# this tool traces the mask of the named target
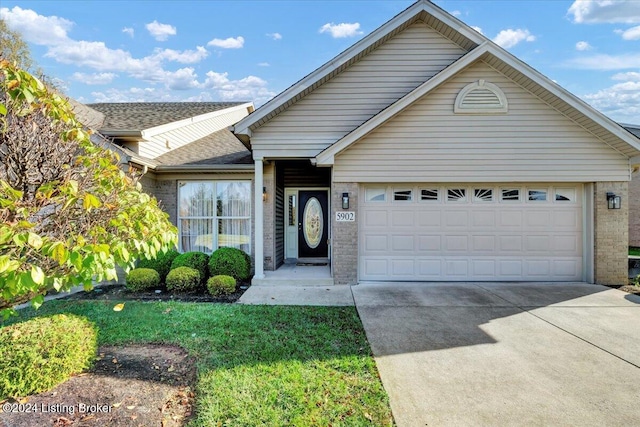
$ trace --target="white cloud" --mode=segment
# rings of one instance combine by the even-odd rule
[[[484,34],[482,28],[477,26],[472,26],[471,28],[478,32],[478,33],[483,34]]]
[[[606,89],[601,90],[595,93],[584,95],[583,99],[602,112],[618,122],[637,123],[640,116],[640,79],[635,81],[628,81],[616,84]]]
[[[274,32],[276,33],[268,33],[265,35],[275,40],[280,40],[282,39],[282,35],[280,33]]]
[[[178,51],[171,49],[156,49],[152,58],[159,60],[165,60],[188,64],[199,62],[207,57],[209,53],[203,46],[197,46],[195,50]]]
[[[621,30],[616,30],[615,32],[621,35],[621,37],[625,40],[640,40],[640,26],[636,26],[623,31]]]
[[[93,99],[92,101],[82,100],[85,102],[97,102],[101,103],[112,102],[130,102],[173,101],[178,100],[171,97],[171,94],[165,91],[158,91],[154,88],[141,88],[133,87],[125,90],[121,90],[113,88],[106,89],[105,91],[100,91],[90,92]]]
[[[497,36],[492,40],[497,44],[502,47],[506,49],[516,46],[519,43],[523,41],[532,42],[536,40],[536,37],[529,32],[528,30],[524,29],[507,29],[499,32]]]
[[[259,65],[257,66],[264,67],[270,67],[270,64],[267,62],[262,62],[257,64]]]
[[[207,46],[214,46],[225,49],[235,49],[242,48],[244,44],[244,37],[240,36],[236,38],[219,39],[215,38],[208,42]]]
[[[452,15],[456,17],[460,16],[462,15],[461,11],[457,10],[455,10],[451,12],[451,16]]]
[[[341,38],[352,37],[363,34],[363,32],[359,30],[361,25],[358,23],[343,23],[337,24],[331,23],[327,23],[320,28],[319,33],[329,33],[334,38]]]
[[[169,36],[176,35],[177,33],[176,27],[169,24],[163,24],[156,21],[158,20],[154,20],[154,21],[145,25],[146,28],[153,37],[158,41],[166,41]]]
[[[580,51],[584,51],[589,50],[592,48],[590,44],[588,42],[584,41],[578,41],[575,46],[576,50]]]
[[[624,73],[619,73],[612,76],[612,80],[619,81],[633,81],[640,82],[640,72],[628,72]]]
[[[611,55],[601,54],[571,59],[564,64],[567,66],[581,69],[602,70],[611,70],[635,68],[640,68],[640,54],[636,53],[629,53],[631,54]]]
[[[4,8],[0,8],[0,18],[6,21],[9,28],[20,33],[26,41],[40,45],[44,45],[48,46],[62,43],[68,40],[68,32],[73,26],[73,22],[66,19],[55,16],[43,16],[38,14],[32,10],[21,8],[16,6],[12,9]]]
[[[568,10],[568,15],[572,15],[574,23],[635,23],[640,22],[640,2],[635,0],[631,1],[595,0],[575,0]]]
[[[103,85],[111,83],[117,75],[113,73],[97,73],[89,74],[77,72],[72,75],[72,79],[88,85]]]
[[[134,36],[134,29],[130,27],[126,27],[122,29],[122,32],[127,34],[131,37],[133,38]]]
[[[239,80],[230,80],[227,73],[217,73],[210,70],[206,75],[207,77],[204,82],[203,87],[214,91],[217,95],[216,99],[227,101],[240,101],[253,100],[258,105],[264,103],[277,94],[267,89],[267,81],[255,76],[249,76]]]

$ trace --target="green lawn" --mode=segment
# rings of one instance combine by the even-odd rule
[[[636,247],[630,247],[629,250],[629,255],[638,256],[640,256],[640,248]]]
[[[86,316],[98,325],[100,344],[119,344],[152,342],[175,343],[187,349],[197,359],[199,376],[196,392],[197,408],[191,426],[254,426],[258,425],[281,426],[361,426],[384,426],[393,424],[388,400],[381,383],[360,321],[353,307],[248,306],[231,304],[157,303],[127,302],[123,311],[113,312],[113,303],[100,301],[49,301],[36,314],[41,315],[62,312],[68,312]],[[31,309],[21,312],[20,320],[35,314]]]

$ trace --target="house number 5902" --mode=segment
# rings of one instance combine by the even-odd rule
[[[336,221],[341,222],[351,222],[355,221],[355,212],[351,212],[348,211],[344,212],[336,212]]]

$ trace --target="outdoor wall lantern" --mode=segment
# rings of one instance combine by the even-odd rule
[[[615,194],[611,192],[607,192],[606,196],[607,196],[608,209],[620,209],[621,207],[621,196],[615,195]]]
[[[349,193],[345,193],[347,192],[343,193],[342,194],[342,208],[345,209],[349,209]]]
[[[263,202],[266,202],[267,200],[267,191],[266,187],[263,187]]]

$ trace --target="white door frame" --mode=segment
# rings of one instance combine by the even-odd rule
[[[329,241],[328,256],[330,260],[331,254],[331,209],[331,194],[330,187],[286,187],[284,193],[284,216],[283,220],[284,224],[284,256],[285,262],[289,259],[298,259],[298,231],[297,218],[298,212],[296,212],[296,226],[289,226],[288,221],[290,212],[288,200],[290,195],[296,195],[296,204],[299,204],[299,191],[327,191],[327,212],[325,213],[328,217],[328,237]],[[295,233],[293,233],[293,228],[295,228]]]

